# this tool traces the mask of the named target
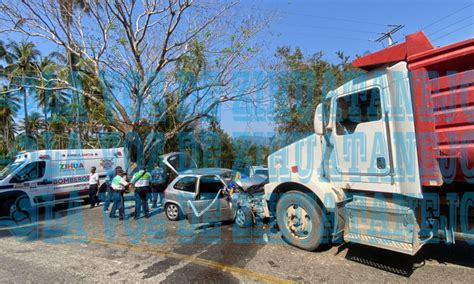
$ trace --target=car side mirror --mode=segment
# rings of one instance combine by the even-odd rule
[[[316,134],[321,136],[324,135],[324,123],[323,104],[320,103],[316,108],[315,114],[314,117],[314,129]]]

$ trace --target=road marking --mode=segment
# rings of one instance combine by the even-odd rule
[[[259,280],[271,283],[294,283],[293,281],[258,272],[243,268],[210,260],[199,258],[196,256],[192,256],[163,250],[153,246],[145,245],[136,245],[118,242],[110,242],[104,239],[91,237],[71,236],[63,236],[60,238],[69,239],[75,239],[88,241],[92,243],[104,245],[111,245],[136,251],[150,253],[150,252],[158,254],[164,257],[172,258],[180,260],[226,272],[231,272],[239,274]]]

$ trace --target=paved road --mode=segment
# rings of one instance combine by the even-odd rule
[[[127,282],[155,282],[159,281],[171,283],[196,282],[297,282],[405,282],[409,281],[424,282],[472,282],[474,275],[474,248],[461,242],[454,246],[434,245],[426,246],[414,257],[358,245],[327,246],[317,252],[306,252],[285,244],[278,233],[268,230],[265,238],[258,229],[242,231],[229,224],[213,227],[190,226],[186,221],[169,222],[158,209],[150,219],[120,221],[116,219],[111,221],[99,208],[92,209],[81,207],[68,210],[64,209],[56,210],[51,214],[54,218],[45,217],[49,214],[42,212],[38,222],[23,225],[14,230],[0,229],[0,282],[33,282],[40,283],[85,281],[90,282],[120,281]]]

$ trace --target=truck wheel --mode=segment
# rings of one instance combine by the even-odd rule
[[[167,203],[165,207],[165,210],[167,218],[171,221],[176,221],[180,220],[181,215],[181,211],[179,207],[175,204],[171,203]]]
[[[235,221],[236,224],[241,228],[246,228],[251,227],[253,223],[253,219],[252,212],[251,208],[250,208],[246,206],[242,206],[244,207],[239,207],[236,212]]]
[[[326,231],[324,227],[324,222],[323,213],[317,202],[305,194],[297,191],[291,191],[284,194],[278,202],[276,210],[276,216],[278,225],[284,239],[290,244],[305,250],[312,251],[318,248],[322,241]]]

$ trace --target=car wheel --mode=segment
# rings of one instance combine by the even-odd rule
[[[313,251],[319,247],[325,235],[326,231],[324,227],[325,223],[322,210],[315,200],[311,199],[308,195],[297,191],[291,191],[284,194],[278,202],[276,210],[277,223],[284,239],[292,245],[308,251]]]
[[[180,209],[177,204],[169,203],[165,205],[165,210],[167,218],[171,221],[177,221],[180,219],[181,215]]]
[[[242,206],[244,207],[239,207],[236,212],[235,218],[234,222],[241,228],[247,228],[252,226],[253,222],[252,209],[246,206]]]
[[[8,217],[10,218],[12,213],[16,211],[17,211],[16,200],[14,199],[9,199],[5,200],[1,203],[0,214],[1,217]]]
[[[15,206],[16,204],[16,210],[12,215],[12,219],[19,224],[23,224],[32,222],[31,221],[31,215],[30,217],[31,211],[31,204],[29,199],[27,195],[22,195],[16,199]]]

